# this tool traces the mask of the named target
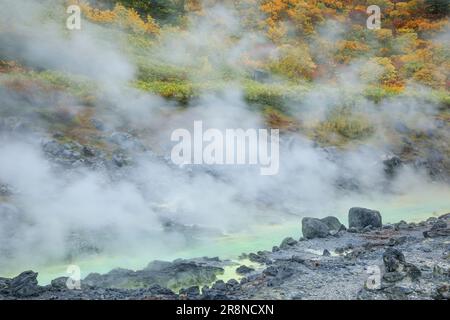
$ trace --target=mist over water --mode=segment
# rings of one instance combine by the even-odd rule
[[[47,270],[50,275],[63,273],[62,264],[79,263],[83,269],[106,272],[114,267],[141,268],[151,260],[216,255],[234,259],[243,251],[268,249],[287,236],[301,237],[301,217],[336,215],[345,224],[348,209],[354,205],[381,210],[385,222],[414,221],[450,210],[450,188],[445,184],[431,181],[427,174],[405,165],[394,179],[387,179],[382,161],[392,153],[388,130],[400,118],[410,128],[420,130],[441,130],[435,126],[434,118],[438,106],[427,101],[398,97],[376,105],[363,98],[354,108],[369,119],[377,130],[372,138],[342,151],[320,148],[309,138],[298,133],[283,133],[280,145],[280,170],[276,176],[260,176],[258,168],[249,166],[174,166],[168,159],[173,144],[170,140],[171,131],[178,128],[192,129],[194,121],[202,120],[206,127],[222,130],[229,128],[266,128],[265,120],[245,101],[241,82],[233,81],[218,92],[205,92],[196,102],[181,110],[161,97],[134,89],[129,84],[136,78],[136,67],[118,42],[104,40],[106,31],[83,20],[83,30],[69,33],[63,27],[64,7],[48,1],[3,0],[0,5],[0,29],[0,53],[35,68],[57,70],[87,77],[98,87],[98,96],[108,107],[94,109],[95,116],[104,119],[110,133],[123,128],[145,132],[141,136],[154,152],[130,151],[136,161],[132,167],[117,169],[117,173],[80,167],[73,170],[61,171],[44,155],[41,144],[51,139],[52,132],[26,133],[12,137],[4,133],[0,140],[0,182],[12,186],[17,192],[12,198],[15,215],[0,219],[0,275],[32,268]],[[196,66],[196,52],[208,53],[211,71],[191,76],[194,82],[207,75],[213,78],[220,77],[219,68],[227,67],[239,71],[240,54],[256,45],[265,44],[267,40],[260,34],[246,34],[238,16],[228,8],[218,6],[207,11],[204,17],[194,17],[187,37],[169,33],[149,55],[178,66]],[[342,80],[337,86],[319,82],[306,94],[301,104],[289,106],[294,116],[307,127],[322,120],[346,100],[342,92],[363,90],[361,80],[351,65],[347,70],[342,70]],[[41,88],[32,88],[35,98],[28,101],[1,87],[0,108],[10,111],[25,105],[40,109]],[[351,181],[359,186],[358,190],[342,190],[339,181]],[[343,34],[336,29],[328,36],[337,40]],[[70,111],[76,114],[79,101],[72,101]],[[235,37],[240,37],[232,46],[220,45]],[[412,84],[410,91],[427,90]],[[167,221],[176,225],[167,231]],[[88,248],[89,254],[76,255]],[[59,97],[65,101],[73,97]]]

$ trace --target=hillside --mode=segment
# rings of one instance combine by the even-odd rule
[[[379,295],[360,290],[368,263],[379,263],[382,255],[400,236],[408,238],[398,246],[417,265],[420,259],[448,268],[448,231],[446,214],[450,209],[450,6],[447,0],[146,0],[65,0],[51,1],[1,0],[0,13],[0,258],[0,297],[23,269],[40,271],[21,274],[44,299],[61,289],[58,281],[48,292],[38,286],[66,274],[67,265],[79,265],[91,286],[107,286],[104,281],[118,281],[121,292],[110,291],[112,298],[144,298],[139,276],[149,276],[161,287],[152,287],[149,294],[177,299],[181,287],[210,285],[217,280],[244,279],[234,268],[245,263],[257,270],[254,278],[235,287],[231,297],[274,299],[304,297],[338,297],[338,293],[315,287],[309,277],[282,282],[285,268],[314,274],[314,254],[326,265],[319,269],[323,282],[331,281],[330,269],[343,267],[341,280],[347,284],[348,271],[358,275],[358,282],[351,282],[344,296],[349,299],[434,298],[444,283],[433,278],[430,266],[424,266],[426,294],[414,287],[410,296],[383,291]],[[281,251],[266,251],[288,236],[299,239],[302,218],[334,216],[346,224],[347,214],[352,207],[380,210],[384,223],[323,234],[326,239],[285,244]],[[362,253],[337,252],[332,244],[353,241]],[[380,25],[373,26],[371,6],[380,9]],[[312,291],[302,293],[292,287],[306,280]],[[423,232],[441,232],[431,246]],[[229,293],[221,281],[216,298]],[[85,294],[95,300],[102,291],[96,289]],[[306,255],[300,263],[288,255]],[[332,252],[332,258],[322,256],[324,247]],[[191,270],[200,280],[190,284]],[[65,292],[70,299],[82,296]],[[120,266],[122,271],[106,273]],[[3,297],[15,298],[10,291]],[[270,268],[270,258],[277,269]]]

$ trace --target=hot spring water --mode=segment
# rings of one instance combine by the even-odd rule
[[[138,253],[131,251],[127,254],[90,256],[76,261],[81,270],[81,276],[85,277],[92,272],[105,273],[117,267],[135,270],[144,268],[151,260],[166,260],[171,261],[178,258],[190,258],[208,256],[237,261],[242,252],[255,252],[261,250],[270,250],[275,245],[279,245],[284,238],[290,236],[296,239],[301,238],[301,216],[296,217],[292,216],[282,216],[281,222],[276,224],[260,222],[242,231],[222,236],[211,237],[205,241],[200,241],[189,246],[169,252],[155,254],[143,249]],[[328,215],[333,215],[339,218],[343,223],[347,225],[347,212],[350,207],[359,206],[379,210],[383,218],[383,223],[394,223],[403,220],[410,222],[418,222],[433,216],[438,216],[445,213],[450,212],[450,189],[437,185],[424,191],[422,190],[403,195],[388,195],[372,199],[363,196],[349,199],[342,199],[336,203],[335,212],[317,213],[311,213],[310,216],[322,217]],[[13,270],[0,270],[0,275],[9,277],[14,276],[25,270],[33,269],[39,273],[39,284],[47,284],[53,279],[60,276],[66,276],[67,263],[42,266],[34,265],[18,266]],[[236,266],[226,268],[225,273],[220,278],[226,280],[232,278],[238,278],[234,271]],[[247,265],[252,265],[250,261],[245,261]]]

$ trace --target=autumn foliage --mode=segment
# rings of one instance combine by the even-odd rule
[[[73,2],[80,5],[83,15],[91,21],[96,23],[113,25],[125,30],[131,31],[140,34],[155,34],[159,32],[159,27],[153,18],[149,14],[145,19],[141,17],[135,9],[131,8],[127,8],[118,2],[112,10],[103,10],[93,7],[88,2]]]
[[[135,0],[99,0],[95,3],[108,3],[109,7],[92,5],[85,1],[77,0],[85,17],[95,23],[114,26],[131,33],[150,36],[161,33],[168,24],[172,28],[179,28],[179,32],[186,32],[189,27],[188,18],[193,15],[203,16],[204,9],[218,4],[232,8],[239,15],[241,23],[246,32],[255,32],[264,34],[273,47],[273,52],[264,58],[255,59],[253,54],[259,48],[252,48],[242,54],[241,63],[247,68],[263,69],[292,81],[304,80],[331,79],[345,66],[366,64],[359,72],[362,81],[368,81],[369,84],[389,87],[396,91],[402,90],[411,81],[437,89],[444,89],[448,87],[450,70],[450,49],[444,40],[435,41],[449,26],[449,8],[448,1],[436,0],[226,0],[168,0],[162,2],[158,0],[141,1]],[[374,4],[381,8],[381,29],[371,30],[367,28],[366,23],[368,16],[367,7]],[[177,20],[167,18],[168,15],[177,16]]]

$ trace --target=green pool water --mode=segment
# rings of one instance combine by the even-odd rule
[[[121,253],[115,256],[111,255],[106,256],[102,255],[91,257],[76,261],[81,270],[81,276],[84,277],[92,272],[105,273],[117,267],[126,268],[134,270],[142,269],[152,260],[164,260],[171,261],[178,258],[190,258],[208,256],[237,261],[240,254],[244,252],[255,252],[259,250],[270,250],[274,245],[278,245],[286,237],[290,236],[297,239],[301,236],[301,216],[284,216],[281,223],[277,224],[263,222],[250,226],[243,231],[209,239],[183,248],[164,253],[152,254],[145,250],[137,255],[135,251],[129,254]],[[335,212],[329,212],[325,215],[335,215],[345,224],[347,224],[347,214],[350,207],[359,206],[379,210],[383,218],[383,223],[393,223],[402,220],[410,222],[417,222],[435,216],[450,212],[450,189],[437,186],[433,188],[428,188],[427,191],[413,192],[402,195],[388,195],[376,198],[364,197],[343,198],[336,202]],[[44,284],[49,283],[51,279],[61,276],[66,276],[67,264],[61,263],[48,266],[29,266],[16,269],[20,272],[28,268],[39,272],[39,283]],[[220,278],[225,280],[231,278],[236,278],[234,271],[235,267],[228,267]],[[323,217],[320,213],[311,212],[310,216]],[[10,271],[5,276],[15,276],[18,272]]]

